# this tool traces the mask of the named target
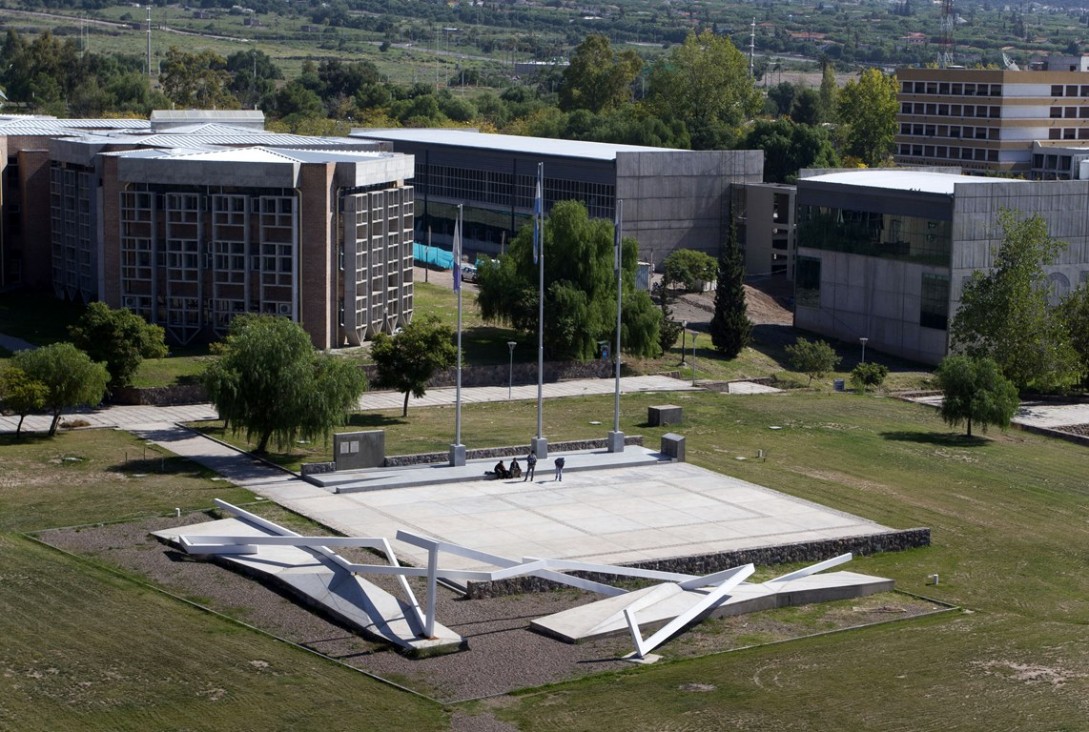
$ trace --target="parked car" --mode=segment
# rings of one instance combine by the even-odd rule
[[[473,283],[477,282],[477,266],[466,263],[461,265],[461,277],[462,281]]]

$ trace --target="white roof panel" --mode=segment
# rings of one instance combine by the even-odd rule
[[[902,191],[907,191],[946,195],[953,195],[955,185],[968,183],[975,184],[1027,182],[1015,179],[951,174],[909,169],[866,169],[825,174],[798,179],[799,185],[814,182]]]
[[[412,142],[435,145],[443,145],[536,155],[604,160],[615,160],[618,152],[663,152],[672,149],[596,142],[563,140],[547,138],[486,133],[462,129],[429,128],[425,129],[353,129],[351,137],[381,140]]]

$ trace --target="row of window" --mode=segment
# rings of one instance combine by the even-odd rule
[[[942,265],[948,265],[951,257],[951,227],[949,222],[916,217],[808,205],[798,207],[798,246],[854,253],[882,258]]]
[[[998,162],[998,151],[993,149],[989,150],[979,148],[933,145],[922,145],[902,143],[897,146],[897,155],[901,157],[924,157],[930,159],[946,159],[954,161]]]
[[[1002,96],[1002,84],[925,81],[902,81],[901,86],[901,94],[920,94],[966,96],[983,96],[998,97]]]
[[[935,103],[922,103],[902,102],[900,106],[901,115],[922,115],[948,117],[979,118],[988,118],[997,119],[1001,117],[1001,107],[994,105],[970,105]]]
[[[899,129],[900,135],[924,136],[928,138],[940,137],[956,139],[999,140],[999,129],[995,127],[981,127],[950,125],[921,124],[901,123]]]
[[[1052,128],[1048,130],[1048,140],[1085,140],[1089,139],[1089,127],[1069,127],[1065,128]]]

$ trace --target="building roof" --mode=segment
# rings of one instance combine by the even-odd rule
[[[907,169],[864,169],[823,174],[799,179],[798,184],[814,182],[902,191],[906,191],[946,195],[953,195],[955,184],[1022,183],[1027,182],[1014,179],[963,175]]]
[[[79,136],[79,140],[90,143],[117,144],[157,148],[200,148],[212,146],[244,147],[249,146],[292,147],[359,147],[363,141],[358,139],[309,136],[270,132],[218,123],[204,123],[174,127],[163,131],[139,135],[146,130],[97,131]]]
[[[25,136],[65,136],[88,131],[133,130],[150,131],[150,126],[147,120],[139,119],[58,119],[54,117],[3,115],[0,119],[0,135]]]
[[[357,138],[420,143],[431,145],[442,145],[535,155],[615,161],[618,152],[662,152],[675,149],[605,143],[486,133],[471,130],[430,128],[426,129],[353,129],[351,136]]]
[[[246,163],[281,163],[285,164],[306,163],[347,163],[370,162],[383,159],[403,156],[395,153],[345,150],[300,150],[277,148],[255,147],[239,148],[189,147],[187,148],[160,148],[113,152],[104,154],[127,159],[137,159],[158,160],[171,159],[195,161]]]

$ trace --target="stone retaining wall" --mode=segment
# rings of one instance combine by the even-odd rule
[[[449,462],[450,456],[448,452],[436,452],[410,455],[388,456],[385,460],[383,467],[402,467]],[[473,449],[465,451],[468,460],[480,459],[523,457],[531,450],[529,445]],[[601,449],[607,447],[607,438],[549,443],[548,448],[549,452],[566,452],[584,450]],[[642,446],[644,438],[640,435],[625,436],[625,445]]]
[[[789,563],[813,563],[849,552],[859,556],[888,551],[898,551],[930,545],[930,528],[915,528],[901,531],[848,538],[799,543],[687,557],[631,563],[627,566],[702,576],[745,564],[770,565]],[[543,592],[563,588],[559,583],[534,577],[521,577],[495,582],[469,582],[467,588],[467,598],[475,599],[530,592]],[[609,584],[617,584],[618,578],[613,575],[573,572],[574,575]]]

